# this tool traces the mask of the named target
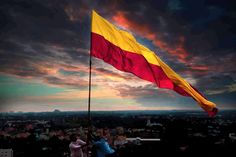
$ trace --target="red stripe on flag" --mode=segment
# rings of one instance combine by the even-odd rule
[[[92,55],[103,60],[108,63],[112,65],[119,70],[132,73],[140,78],[151,82],[156,84],[158,87],[163,88],[171,89],[177,92],[182,95],[187,96],[191,96],[180,87],[176,85],[169,79],[160,66],[148,63],[146,59],[141,55],[123,50],[117,46],[113,44],[107,40],[102,36],[95,33],[91,33],[91,55]]]

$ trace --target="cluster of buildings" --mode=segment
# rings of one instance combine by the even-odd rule
[[[236,146],[236,120],[233,118],[224,118],[220,116],[214,119],[206,117],[186,116],[175,116],[171,115],[159,116],[153,115],[145,116],[141,115],[131,116],[123,116],[113,117],[106,121],[103,116],[99,115],[95,120],[96,122],[92,129],[94,134],[100,132],[110,145],[119,152],[119,150],[123,150],[126,154],[140,150],[142,147],[151,151],[159,150],[160,152],[168,151],[169,148],[181,152],[195,152],[195,147],[204,146],[209,146],[213,149],[218,148],[218,151],[227,151]],[[19,157],[23,157],[32,156],[32,154],[25,154],[25,151],[29,151],[33,150],[38,153],[39,156],[58,153],[57,156],[66,157],[70,156],[68,147],[69,143],[69,136],[75,133],[79,134],[84,141],[87,141],[88,129],[82,117],[78,118],[76,115],[70,116],[66,116],[60,116],[56,118],[40,118],[38,119],[35,117],[31,119],[29,117],[23,118],[12,118],[0,117],[0,118],[4,118],[0,125],[0,149],[10,149],[14,151],[14,156]],[[122,127],[119,123],[115,128],[112,122],[109,126],[109,121],[116,121],[125,118],[126,123]],[[138,123],[136,128],[133,123],[131,128],[129,122],[130,119],[130,123],[137,121]],[[100,127],[105,123],[106,123],[106,127]],[[24,149],[29,146],[32,149]],[[124,154],[119,156],[125,156]]]

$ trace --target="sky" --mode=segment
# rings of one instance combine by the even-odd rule
[[[86,111],[88,102],[88,82],[91,16],[91,11],[94,10],[119,28],[127,31],[134,35],[137,41],[149,48],[174,70],[195,87],[209,100],[215,102],[219,110],[230,109],[236,109],[236,6],[232,0],[151,0],[145,1],[117,0],[20,0],[0,0],[0,112],[31,112],[52,111],[56,109],[63,111]],[[154,84],[144,81],[129,73],[122,72],[96,58],[92,58],[92,79],[91,110],[174,110],[202,110],[191,97],[184,97],[171,90],[157,88]]]

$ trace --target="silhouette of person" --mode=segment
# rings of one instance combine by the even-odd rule
[[[80,137],[75,134],[71,134],[73,135],[70,135],[70,139],[71,143],[69,144],[69,148],[71,153],[71,157],[83,157],[83,155],[82,146],[86,145],[86,142],[85,142],[79,138]]]
[[[122,127],[118,127],[116,128],[117,134],[117,135],[115,139],[114,140],[114,146],[117,150],[118,149],[125,147],[125,143],[126,145],[128,143],[126,139],[126,136],[124,134],[124,128]]]
[[[92,141],[94,148],[95,146],[96,152],[96,157],[113,157],[117,156],[115,154],[115,150],[111,148],[107,141],[104,139],[100,131],[97,131],[97,135],[92,137]]]

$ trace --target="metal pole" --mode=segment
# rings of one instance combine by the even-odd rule
[[[89,147],[91,136],[91,115],[90,108],[91,104],[90,106],[91,102],[91,70],[92,64],[91,57],[91,53],[90,51],[89,62],[89,86],[88,101],[88,128],[87,143],[88,147],[87,148],[87,157],[89,157],[89,148],[91,147]]]
[[[89,157],[89,147],[91,136],[91,114],[90,110],[91,102],[91,78],[92,62],[91,48],[92,42],[91,42],[92,40],[90,36],[90,46],[89,61],[89,86],[88,101],[88,128],[87,143],[87,157]],[[91,26],[92,24],[92,13],[91,15]],[[92,29],[92,26],[91,27]]]
[[[88,101],[88,123],[90,128],[91,126],[91,114],[90,110],[91,98],[91,74],[92,64],[91,57],[91,53],[90,51],[89,62],[89,86]]]

